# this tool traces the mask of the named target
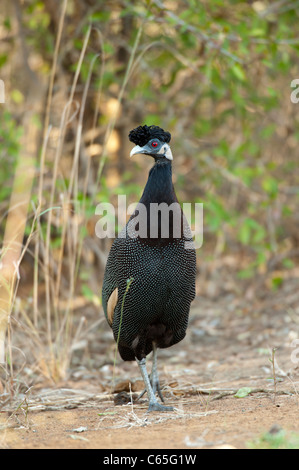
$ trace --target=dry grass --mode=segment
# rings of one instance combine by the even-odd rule
[[[43,376],[56,382],[67,375],[74,346],[81,338],[84,316],[76,326],[74,319],[75,298],[84,238],[82,230],[86,223],[87,189],[93,200],[101,183],[102,172],[107,158],[107,147],[113,131],[127,84],[135,64],[137,48],[140,40],[143,24],[139,29],[117,99],[117,105],[107,123],[95,187],[87,188],[90,179],[91,163],[89,158],[85,167],[85,173],[82,178],[79,168],[84,116],[87,97],[96,62],[100,59],[98,98],[94,113],[93,126],[95,136],[102,88],[102,80],[105,68],[105,54],[103,48],[103,39],[99,30],[89,25],[86,32],[67,102],[64,104],[59,127],[55,131],[56,139],[53,162],[49,156],[48,148],[54,130],[50,122],[53,103],[53,89],[61,45],[61,39],[65,21],[66,1],[63,1],[49,84],[43,134],[36,191],[37,199],[37,206],[33,206],[33,214],[27,218],[27,225],[32,219],[30,232],[25,247],[20,241],[19,246],[22,250],[22,254],[17,256],[14,264],[13,285],[9,292],[10,298],[5,317],[11,319],[14,328],[23,328],[25,333],[34,346],[32,350],[37,368]],[[18,267],[26,252],[34,258],[34,266],[32,290],[32,312],[28,313],[27,309],[21,307],[21,316],[14,316],[14,307],[18,289]],[[82,65],[84,61],[92,29],[94,29],[99,39],[100,52],[94,55],[84,87],[80,104],[74,99]],[[71,125],[75,130],[75,142],[71,168],[67,177],[69,182],[61,188],[61,178],[60,165],[65,149],[65,141],[67,130]],[[10,319],[7,340],[8,361],[9,367],[3,365],[4,379],[10,389],[14,374],[12,336],[12,327]],[[53,232],[59,233],[59,243],[53,244]],[[8,216],[13,213],[14,207],[9,207]],[[53,166],[49,177],[49,164]],[[24,214],[24,230],[26,223],[26,214]],[[33,245],[33,250],[29,250],[29,245]],[[45,287],[41,295],[41,285]],[[31,152],[37,152],[35,147]]]

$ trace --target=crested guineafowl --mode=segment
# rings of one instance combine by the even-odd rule
[[[164,403],[160,388],[157,370],[157,348],[167,348],[181,341],[185,336],[188,323],[190,305],[195,296],[196,258],[190,229],[177,200],[172,181],[172,154],[169,144],[172,135],[159,127],[146,125],[138,127],[130,132],[129,139],[136,144],[130,155],[143,154],[153,157],[155,162],[149,173],[148,179],[143,194],[135,211],[122,231],[112,245],[105,270],[102,293],[103,308],[108,322],[111,327],[122,359],[126,361],[137,360],[144,382],[149,401],[148,411],[168,411],[174,408],[158,403],[156,392]],[[146,367],[146,356],[153,350],[153,362],[151,374],[149,378]]]

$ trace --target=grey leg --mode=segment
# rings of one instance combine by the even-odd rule
[[[165,401],[160,387],[158,375],[157,360],[157,351],[158,349],[155,342],[153,342],[153,349],[152,368],[151,373],[149,377],[152,388],[154,394],[158,393],[158,395],[162,402],[166,402]],[[145,388],[138,397],[137,400],[141,399],[147,390],[146,388]]]
[[[157,362],[157,347],[155,342],[153,342],[153,358],[151,376],[151,382],[154,394],[157,392],[162,402],[164,402],[164,398],[161,391],[158,375]]]
[[[145,385],[149,400],[149,405],[148,412],[153,411],[172,411],[174,407],[168,407],[160,404],[157,400],[153,391],[147,371],[146,366],[146,359],[144,358],[140,360],[139,361],[136,357],[136,361],[140,369]]]

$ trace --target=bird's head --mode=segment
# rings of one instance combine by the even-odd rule
[[[132,130],[129,134],[129,140],[137,145],[131,150],[130,157],[137,154],[146,154],[151,156],[155,158],[155,160],[167,159],[168,160],[173,160],[173,158],[169,143],[171,139],[171,134],[157,126],[140,126]]]

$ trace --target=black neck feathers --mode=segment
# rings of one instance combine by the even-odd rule
[[[151,168],[147,182],[142,196],[140,202],[147,206],[151,203],[157,203],[159,204],[164,202],[168,204],[172,204],[173,202],[177,202],[177,198],[175,192],[172,181],[172,166],[170,161],[163,159],[164,160],[157,159],[155,165]]]
[[[135,217],[137,216],[138,222],[135,226],[139,232],[138,239],[147,245],[158,246],[165,246],[170,240],[183,238],[183,218],[181,209],[176,196],[172,181],[172,166],[170,161],[157,159],[155,164],[150,171],[148,179],[141,198],[135,212],[130,219],[135,223],[136,221]],[[140,222],[145,223],[145,231],[140,232]],[[170,209],[165,211],[165,206],[171,206]],[[145,209],[145,213],[143,208],[139,206],[142,205]]]

